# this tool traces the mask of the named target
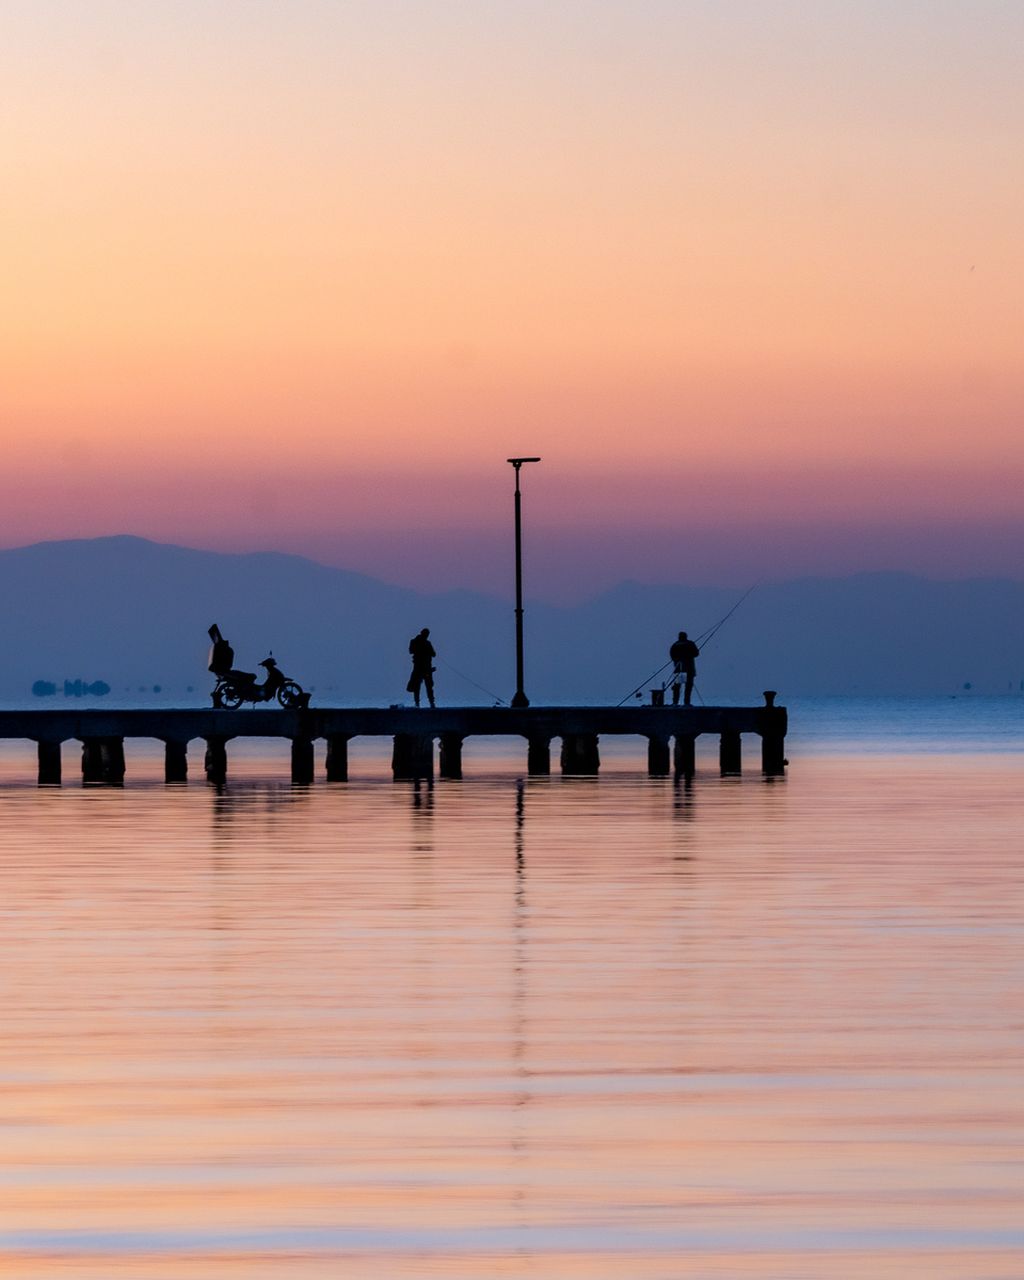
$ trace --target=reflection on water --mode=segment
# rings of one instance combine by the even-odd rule
[[[1021,1217],[1022,786],[1010,757],[868,757],[806,761],[784,782],[699,776],[690,784],[632,776],[522,780],[499,772],[464,783],[396,784],[373,779],[300,790],[256,775],[215,790],[136,781],[123,791],[0,787],[4,1039],[0,1043],[0,1275],[275,1280],[347,1276],[666,1280],[682,1277],[1020,1277]]]

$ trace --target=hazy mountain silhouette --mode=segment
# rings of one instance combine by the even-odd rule
[[[315,689],[318,703],[406,701],[409,636],[428,625],[439,653],[438,694],[441,704],[486,703],[494,700],[450,669],[450,665],[506,700],[515,687],[512,603],[469,591],[426,595],[294,556],[267,553],[234,555],[197,551],[126,536],[41,544],[0,552],[0,591],[6,606],[0,625],[0,697],[25,699],[35,679],[105,678],[118,696],[160,683],[164,701],[201,700],[213,683],[205,670],[208,626],[216,620],[235,647],[237,665],[253,670],[271,647],[284,670]],[[977,692],[1004,692],[1024,679],[1024,583],[998,579],[944,582],[881,572],[838,579],[811,578],[760,585],[707,648],[698,665],[698,692],[707,700],[759,700],[760,690],[773,686],[785,696],[835,693],[900,694],[957,692],[969,681]],[[626,583],[580,605],[563,609],[527,602],[527,691],[534,703],[569,701],[617,702],[667,658],[667,647],[681,627],[695,635],[719,620],[738,599],[739,591]]]

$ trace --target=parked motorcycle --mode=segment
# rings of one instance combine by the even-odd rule
[[[231,710],[239,708],[243,702],[261,703],[277,701],[281,707],[288,709],[306,708],[311,696],[295,681],[285,676],[280,670],[272,655],[258,664],[267,671],[263,683],[258,683],[255,674],[233,670],[219,676],[212,697],[214,707]]]

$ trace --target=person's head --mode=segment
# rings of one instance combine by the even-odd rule
[[[683,631],[679,631],[678,636],[679,640],[686,640],[688,637],[687,632]]]
[[[221,634],[217,624],[213,624],[208,628],[208,633],[212,641],[216,642],[221,638]]]
[[[419,634],[424,638],[426,638],[430,635],[429,628],[423,628]]]

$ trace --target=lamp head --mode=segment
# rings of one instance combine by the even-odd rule
[[[539,457],[520,457],[516,458],[509,458],[506,460],[518,470],[521,465],[525,463],[538,462],[542,459]]]

